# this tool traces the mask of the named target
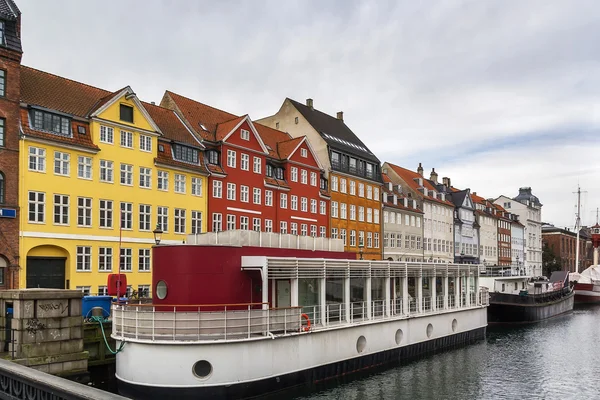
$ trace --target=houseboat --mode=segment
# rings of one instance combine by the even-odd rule
[[[156,245],[153,249],[153,304],[113,304],[113,338],[125,345],[117,355],[116,370],[120,394],[136,399],[248,398],[300,385],[311,385],[379,367],[396,365],[402,361],[483,339],[486,331],[487,291],[479,289],[478,266],[446,264],[356,260],[356,255],[344,252],[342,240],[248,231],[228,231],[219,233],[207,233],[188,237],[184,245]]]
[[[574,296],[573,291],[569,285],[568,273],[563,271],[554,272],[550,279],[543,277],[534,277],[528,274],[528,270],[525,266],[518,268],[514,267],[487,268],[480,278],[480,284],[489,290],[488,324],[508,324],[531,323],[540,321],[572,311],[574,302]]]
[[[600,272],[599,257],[600,235],[600,224],[596,223],[591,229],[593,250],[593,265],[589,267],[580,273],[576,272],[570,274],[570,280],[574,283],[575,303],[600,304]],[[579,259],[575,265],[579,265]]]

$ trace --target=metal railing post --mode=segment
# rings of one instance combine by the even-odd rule
[[[249,304],[247,309],[248,315],[248,338],[250,338],[251,332],[251,307]]]
[[[224,332],[225,340],[227,340],[227,307],[225,304],[224,311]]]
[[[200,307],[198,307],[198,311],[197,320],[198,318],[197,325],[197,330],[198,340],[200,340],[200,322],[201,316],[200,311]]]
[[[135,330],[135,338],[138,339],[138,325],[139,327],[138,317],[139,307],[136,307],[135,310],[135,325],[136,323]]]
[[[287,334],[287,308],[282,309],[284,310],[284,334]]]
[[[152,308],[152,339],[154,342],[155,338],[155,310],[156,312],[154,305]]]

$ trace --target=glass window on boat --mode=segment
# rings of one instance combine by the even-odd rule
[[[355,278],[350,278],[350,291],[351,313],[353,319],[359,319],[366,318],[367,314],[367,309],[368,305],[366,304],[365,281],[365,277],[357,277]]]
[[[417,308],[417,302],[416,304],[417,297],[416,292],[417,294],[417,279],[414,277],[407,277],[408,287],[409,312],[416,312]]]
[[[329,323],[344,321],[345,319],[345,285],[344,278],[327,277],[326,282],[326,301],[327,305],[326,309],[327,315],[327,319]]]
[[[385,278],[375,278],[375,277],[371,279],[371,300],[373,303],[373,316],[381,316],[384,314],[385,294]]]
[[[302,307],[302,312],[308,315],[312,324],[320,322],[320,283],[318,278],[302,278],[298,280],[298,305]]]

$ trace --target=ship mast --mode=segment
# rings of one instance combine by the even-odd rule
[[[580,245],[579,241],[580,235],[580,205],[581,191],[579,186],[578,184],[577,197],[577,209],[575,229],[576,229],[576,257],[575,272],[579,273],[579,255]]]

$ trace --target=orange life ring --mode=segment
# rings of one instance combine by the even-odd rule
[[[301,326],[301,329],[305,332],[309,331],[311,327],[311,322],[309,317],[307,314],[303,313],[302,315],[301,313],[301,318],[305,319],[307,323],[307,325],[305,326]]]

